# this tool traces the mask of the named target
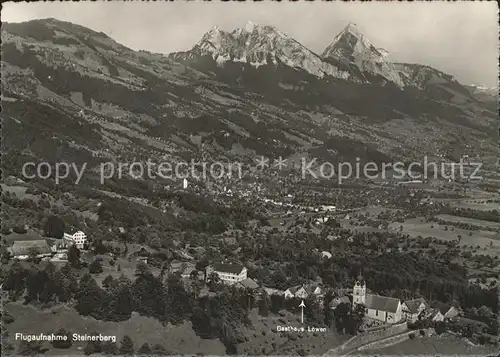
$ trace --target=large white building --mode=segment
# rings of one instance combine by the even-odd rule
[[[366,282],[362,279],[358,278],[353,289],[353,308],[359,304],[363,305],[365,308],[365,316],[387,323],[393,324],[401,321],[403,316],[402,311],[402,305],[400,299],[370,294],[366,294]]]
[[[214,272],[219,276],[223,283],[231,285],[242,281],[247,279],[247,269],[242,265],[236,264],[232,264],[216,263],[210,268],[211,272]]]
[[[85,233],[81,231],[77,231],[77,232],[71,235],[71,234],[64,233],[64,239],[72,242],[79,249],[84,249],[84,247],[87,242],[87,237]]]

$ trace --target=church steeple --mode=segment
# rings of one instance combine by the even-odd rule
[[[360,304],[365,304],[366,292],[366,283],[362,275],[360,274],[359,274],[353,288],[353,305]]]
[[[362,283],[364,283],[364,278],[361,272],[360,272],[357,277],[356,280]]]

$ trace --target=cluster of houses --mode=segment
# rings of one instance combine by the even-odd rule
[[[437,322],[457,317],[460,313],[458,308],[447,304],[437,302],[430,305],[425,299],[420,298],[403,301],[397,298],[378,295],[367,292],[366,282],[362,277],[358,277],[352,290],[352,294],[347,293],[332,300],[330,307],[334,310],[340,303],[346,303],[350,305],[354,308],[358,305],[362,305],[365,309],[365,316],[371,319],[390,324],[396,324],[404,321],[414,323],[418,320],[423,319],[430,319]],[[247,277],[247,270],[243,265],[235,264],[227,264],[217,263],[207,268],[207,274],[215,272],[220,278],[223,283],[240,287],[255,289],[259,288],[259,284]],[[324,292],[319,284],[305,284],[291,287],[283,291],[276,289],[265,287],[261,288],[269,295],[283,295],[286,299],[297,298],[303,299],[313,297],[321,301],[324,296]],[[191,275],[182,273],[183,278]],[[193,265],[190,269],[194,269]]]
[[[365,307],[365,316],[386,323],[393,324],[405,321],[413,323],[420,319],[430,319],[433,321],[443,321],[449,318],[453,318],[459,315],[459,310],[455,307],[447,304],[439,303],[434,303],[432,307],[422,298],[407,300],[403,302],[397,298],[383,296],[367,293],[366,283],[360,276],[353,287],[352,296],[352,303],[354,308],[357,304]]]
[[[413,323],[420,319],[431,319],[435,321],[441,321],[459,316],[459,310],[455,307],[446,304],[436,303],[431,306],[422,298],[403,301],[397,298],[390,297],[373,294],[367,290],[366,281],[359,276],[352,290],[339,295],[331,301],[330,306],[333,310],[342,303],[350,304],[354,309],[358,304],[364,307],[366,317],[389,324],[396,324],[404,321]],[[214,273],[218,275],[222,283],[240,288],[264,291],[269,295],[283,295],[285,299],[297,298],[304,299],[312,297],[322,301],[324,294],[322,287],[316,283],[299,285],[288,288],[284,291],[268,287],[261,286],[248,276],[247,268],[240,264],[215,263],[207,268],[204,275],[199,274],[193,262],[173,262],[170,266],[170,272],[174,273],[179,272],[182,278],[192,278],[195,274],[201,281]],[[16,240],[8,250],[14,257],[20,260],[25,260],[33,256],[40,258],[59,260],[67,260],[67,250],[73,244],[79,249],[85,249],[88,243],[86,233],[79,231],[73,234],[65,233],[62,239],[44,239]]]
[[[79,249],[85,249],[88,243],[86,234],[79,230],[78,232],[71,234],[64,233],[63,238],[59,239],[48,238],[44,239],[40,236],[34,236],[27,234],[27,237],[32,239],[21,240],[15,240],[12,246],[6,249],[15,259],[22,260],[26,260],[31,257],[34,257],[44,259],[50,259],[62,261],[67,260],[67,251],[70,246],[74,245]]]

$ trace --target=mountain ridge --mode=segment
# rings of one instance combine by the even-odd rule
[[[488,137],[497,116],[459,87],[448,86],[448,79],[419,88],[400,88],[389,83],[367,83],[326,76],[321,78],[306,71],[290,67],[277,58],[277,64],[254,67],[250,63],[227,61],[220,65],[210,56],[195,59],[200,62],[176,61],[171,56],[131,50],[96,32],[86,37],[86,31],[63,22],[39,20],[10,26],[2,26],[2,95],[13,100],[3,102],[4,137],[10,146],[5,161],[19,166],[18,154],[41,158],[83,160],[98,162],[106,159],[127,160],[141,155],[159,160],[165,156],[176,162],[199,156],[201,152],[213,159],[252,161],[254,155],[265,155],[291,157],[297,154],[333,161],[354,159],[355,154],[365,155],[363,160],[407,160],[425,153],[446,156],[453,148],[471,146],[470,151],[492,151],[495,147]],[[283,44],[283,38],[272,29],[257,30],[250,25],[239,38],[259,43],[259,36],[269,30],[272,35],[263,45]],[[474,148],[481,140],[487,140],[488,146]],[[27,145],[23,135],[31,138]],[[310,54],[299,47],[299,53]],[[40,118],[33,113],[46,113]]]
[[[259,25],[249,21],[245,26],[236,29],[230,32],[224,31],[217,26],[205,34],[191,50],[169,54],[170,59],[189,59],[195,56],[210,55],[220,66],[228,61],[248,63],[256,67],[269,64],[283,63],[292,68],[299,68],[321,78],[327,75],[337,78],[348,79],[347,73],[340,71],[334,66],[327,64],[316,54],[292,38],[286,35],[273,26]]]

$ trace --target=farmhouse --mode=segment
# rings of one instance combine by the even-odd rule
[[[326,251],[322,251],[321,254],[323,259],[324,258],[328,259],[332,258],[332,254],[330,252]]]
[[[46,241],[50,248],[52,252],[57,253],[65,253],[73,243],[74,242],[63,239],[53,239],[48,238]]]
[[[346,304],[351,305],[351,301],[349,297],[347,296],[340,296],[333,299],[332,300],[329,305],[331,309],[335,309],[341,304]]]
[[[237,264],[233,264],[215,263],[212,267],[207,270],[214,272],[218,275],[223,283],[231,285],[240,282],[247,279],[247,269],[243,265]]]
[[[444,321],[445,319],[449,319],[457,316],[459,313],[458,309],[450,305],[438,302],[433,305],[437,308],[436,309],[432,318],[433,321]]]
[[[391,324],[397,323],[402,320],[402,305],[400,300],[396,298],[382,296],[371,294],[366,294],[366,283],[362,278],[358,278],[353,289],[353,308],[359,304],[365,306],[365,315],[368,317]]]
[[[175,259],[170,263],[169,268],[169,273],[176,273],[180,271],[182,272],[186,266],[186,263],[182,261]]]
[[[406,319],[407,321],[411,322],[415,322],[422,314],[428,306],[424,298],[417,298],[419,299],[414,299],[405,301],[402,305],[402,309],[403,315]]]
[[[20,260],[28,259],[30,255],[34,255],[39,258],[44,257],[48,257],[52,255],[52,251],[45,240],[30,240],[28,241],[15,241],[14,243],[8,250],[14,257]]]
[[[298,286],[291,287],[284,291],[284,296],[286,299],[290,299],[296,297],[306,298],[305,297],[307,296],[303,296],[306,294],[305,289],[300,285],[296,285]]]
[[[284,292],[284,297],[287,299],[294,298],[299,298],[304,299],[312,295],[318,297],[320,296],[322,292],[321,288],[317,285],[314,285],[311,284],[307,285],[299,285],[289,288]]]
[[[197,270],[194,263],[188,262],[184,262],[186,263],[182,263],[181,267],[179,270],[181,273],[181,277],[186,279],[187,278],[191,278],[192,276],[192,274],[197,274],[197,276],[199,280],[202,279],[203,274],[200,273],[202,272],[194,273],[192,272]]]
[[[247,278],[243,280],[237,283],[236,282],[236,287],[239,288],[246,289],[255,290],[259,288],[259,285],[254,280],[250,278]]]
[[[273,288],[268,287],[264,287],[263,289],[267,294],[268,295],[276,295],[280,296],[284,294],[285,293],[281,290]]]

